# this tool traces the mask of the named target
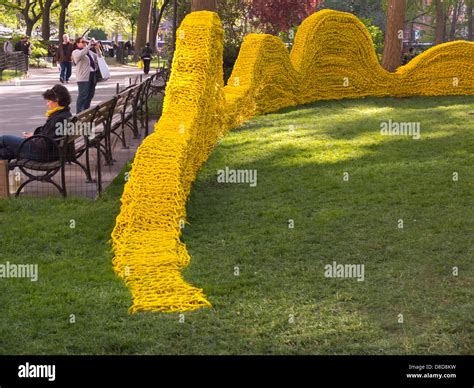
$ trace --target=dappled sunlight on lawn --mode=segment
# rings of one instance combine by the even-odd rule
[[[280,113],[258,117],[237,130],[238,136],[229,135],[220,146],[228,152],[235,152],[242,155],[250,163],[272,163],[276,166],[287,166],[309,164],[331,164],[360,159],[373,159],[379,152],[390,154],[391,150],[387,148],[412,150],[415,158],[418,152],[422,158],[425,141],[435,141],[441,145],[440,141],[450,138],[454,142],[459,141],[456,137],[459,131],[459,122],[462,118],[462,105],[457,105],[459,109],[449,111],[457,120],[448,120],[439,126],[439,117],[432,118],[433,112],[427,111],[421,116],[419,139],[412,133],[396,136],[381,135],[381,123],[393,116],[398,121],[414,120],[414,115],[419,117],[421,113],[410,110],[396,110],[392,107],[381,107],[373,106],[364,101],[362,107],[346,108],[336,108],[329,112],[320,113],[318,107],[319,103],[313,105],[313,110],[306,107],[300,112],[297,108]],[[443,106],[441,111],[437,111],[435,116],[448,114]]]
[[[472,198],[474,123],[465,119],[474,102],[472,97],[455,98],[375,99],[322,102],[256,117],[237,130],[229,132],[217,147],[200,173],[191,194],[188,210],[190,228],[184,230],[183,238],[193,259],[186,278],[203,285],[216,309],[245,323],[235,328],[243,338],[240,346],[248,352],[273,352],[331,354],[399,354],[443,351],[465,353],[469,351],[463,344],[469,336],[465,318],[452,319],[454,304],[467,313],[472,291],[467,287],[473,276],[469,268],[462,278],[452,278],[449,271],[453,263],[467,268],[472,248],[469,238],[474,222]],[[334,261],[341,263],[365,263],[366,279],[360,283],[353,279],[331,280],[324,277],[323,266]],[[255,170],[258,174],[258,185],[216,183],[216,172],[223,168]],[[420,138],[381,135],[380,123],[388,120],[420,123]],[[396,320],[401,311],[411,324],[402,327]],[[399,218],[406,222],[403,230],[396,229]],[[240,267],[240,277],[232,276],[234,266]],[[289,220],[294,221],[294,230],[288,227]],[[439,304],[440,293],[447,303]],[[461,178],[453,181],[453,171]],[[444,109],[454,103],[456,109]],[[291,314],[295,323],[288,323]],[[459,286],[447,286],[447,281]]]

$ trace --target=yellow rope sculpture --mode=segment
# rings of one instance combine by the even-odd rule
[[[335,99],[371,96],[455,95],[474,94],[474,43],[459,41],[436,46],[420,55],[394,73],[386,72],[378,63],[369,34],[364,25],[353,15],[324,9],[305,19],[299,29],[290,55],[282,42],[274,36],[252,34],[246,37],[227,86],[223,86],[223,30],[217,14],[205,11],[191,13],[186,17],[178,31],[177,46],[170,79],[167,85],[162,117],[156,125],[154,133],[147,137],[138,150],[121,200],[122,204],[112,235],[112,244],[115,255],[113,262],[116,273],[123,278],[132,292],[133,302],[130,312],[147,311],[175,312],[191,310],[210,305],[201,290],[186,283],[181,274],[181,269],[188,265],[190,258],[185,246],[180,240],[181,228],[186,216],[186,202],[197,173],[219,139],[230,129],[236,127],[254,115],[324,99]]]

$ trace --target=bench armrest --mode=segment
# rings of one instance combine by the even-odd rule
[[[17,160],[21,159],[21,152],[25,145],[29,142],[35,139],[43,139],[48,143],[53,144],[53,146],[57,149],[60,160],[62,160],[63,156],[62,150],[58,143],[66,138],[67,137],[64,137],[53,139],[47,136],[43,135],[33,135],[33,136],[26,138],[20,145],[17,150],[16,154],[16,158]]]

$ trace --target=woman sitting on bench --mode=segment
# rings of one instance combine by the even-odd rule
[[[22,142],[34,135],[42,135],[52,139],[60,137],[68,130],[66,126],[71,116],[70,109],[71,97],[68,90],[63,86],[58,84],[43,93],[43,97],[47,103],[48,110],[46,113],[47,119],[44,125],[37,128],[33,133],[24,132],[22,137],[6,135],[0,137],[0,160],[10,160],[17,158],[17,152]],[[58,160],[59,156],[57,147],[55,147],[53,142],[50,142],[43,138],[38,137],[32,139],[24,144],[21,149],[21,158],[29,159],[42,162],[46,162]]]

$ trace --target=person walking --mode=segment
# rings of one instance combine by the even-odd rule
[[[144,74],[148,74],[150,69],[150,65],[152,57],[152,50],[150,46],[150,43],[146,43],[145,47],[142,49],[141,58],[143,62],[144,66],[143,71],[144,69]]]
[[[3,48],[5,54],[11,54],[13,51],[13,45],[11,41],[11,39],[7,39],[9,40],[5,41]]]
[[[76,113],[78,113],[89,108],[95,93],[96,81],[96,71],[98,67],[98,56],[101,56],[100,50],[97,54],[91,51],[92,46],[92,42],[88,42],[84,37],[76,39],[75,44],[75,48],[72,53],[72,59],[76,66],[76,79],[78,86],[78,95],[76,103]]]
[[[63,34],[63,42],[61,43],[56,51],[55,58],[58,63],[60,67],[60,83],[68,83],[72,73],[72,59],[73,45],[70,41],[68,34]]]

